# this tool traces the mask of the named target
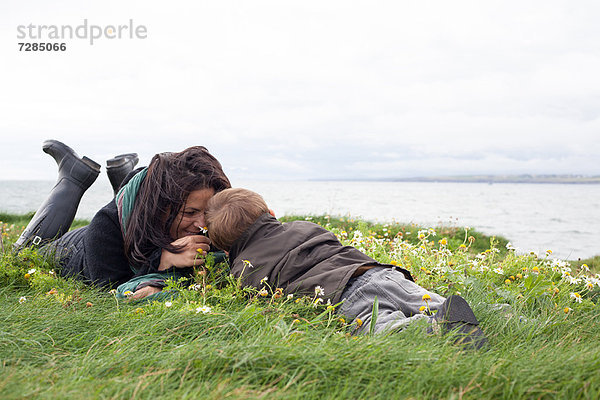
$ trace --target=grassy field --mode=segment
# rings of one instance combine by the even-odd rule
[[[249,399],[261,398],[286,399],[382,399],[579,398],[600,399],[600,282],[584,262],[572,263],[553,259],[551,254],[514,254],[503,238],[491,238],[459,228],[426,228],[407,225],[373,225],[366,222],[324,217],[307,217],[333,231],[343,243],[356,246],[379,261],[396,263],[410,270],[419,284],[443,295],[461,293],[472,305],[491,344],[483,351],[464,350],[454,344],[451,336],[427,335],[423,323],[394,334],[355,336],[353,332],[357,322],[344,320],[326,305],[315,305],[312,298],[290,298],[278,295],[276,288],[267,288],[267,296],[240,287],[223,265],[210,265],[206,275],[198,275],[191,290],[176,282],[169,288],[175,296],[167,303],[131,303],[117,300],[113,294],[57,277],[57,268],[35,251],[26,250],[15,256],[9,249],[29,217],[1,215],[3,249],[0,260],[0,399],[88,398]]]

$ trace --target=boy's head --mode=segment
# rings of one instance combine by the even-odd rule
[[[208,234],[212,242],[216,247],[228,252],[235,241],[262,215],[271,212],[261,195],[249,190],[240,188],[230,188],[222,191],[214,195],[209,201],[207,205],[206,216],[206,221],[208,228]]]

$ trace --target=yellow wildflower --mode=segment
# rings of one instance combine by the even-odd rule
[[[537,273],[539,273],[539,268],[536,266],[535,266],[532,268],[532,272]]]
[[[363,322],[360,318],[356,318],[356,323],[358,327],[361,327],[363,323]]]
[[[563,310],[565,314],[568,314],[572,309],[568,307],[565,307]]]
[[[439,239],[439,244],[443,245],[447,245],[447,240],[448,239],[444,238],[440,240]]]
[[[580,294],[576,292],[572,292],[571,294],[570,292],[570,297],[576,302],[581,303],[582,301],[581,295]]]
[[[94,304],[90,302],[86,302],[86,307],[92,307],[93,305]]]
[[[205,251],[201,248],[199,248],[198,247],[197,252],[202,255],[204,252]]]
[[[260,296],[265,297],[269,294],[268,293],[266,289],[264,288],[262,288],[258,293]]]
[[[515,278],[522,279],[523,275],[520,273],[519,273],[515,276],[517,277]]]
[[[344,318],[340,317],[338,320],[341,324],[345,324],[346,322]]]
[[[584,264],[581,265],[581,269],[584,271],[586,271],[586,272],[590,270],[588,265],[584,263]]]
[[[432,299],[431,298],[429,294],[425,294],[422,296],[422,300],[424,301],[428,301]]]
[[[419,308],[419,312],[424,313],[427,309],[427,307],[426,306],[422,306]]]
[[[28,280],[29,278],[30,280],[31,274],[27,273],[25,274],[24,275],[24,279]]]

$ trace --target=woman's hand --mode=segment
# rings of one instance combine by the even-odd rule
[[[128,299],[131,300],[138,300],[146,297],[159,292],[163,289],[162,288],[151,286],[147,286],[135,291],[135,293]]]
[[[192,235],[183,237],[172,242],[172,245],[181,247],[183,246],[182,252],[178,253],[173,253],[163,249],[158,270],[161,271],[166,270],[172,267],[182,268],[202,265],[204,262],[204,256],[208,253],[210,246],[210,239],[204,236],[198,235]]]

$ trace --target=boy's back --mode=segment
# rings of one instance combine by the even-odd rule
[[[266,277],[270,284],[282,288],[288,293],[315,295],[315,287],[320,286],[324,291],[323,298],[337,303],[344,288],[357,269],[362,266],[385,266],[350,246],[343,246],[334,234],[316,224],[305,221],[295,221],[283,224],[269,214],[264,214],[241,235],[233,244],[229,252],[232,274],[236,277],[243,277],[244,284],[258,288],[262,287],[261,280]],[[408,279],[412,279],[407,271],[403,271]]]

